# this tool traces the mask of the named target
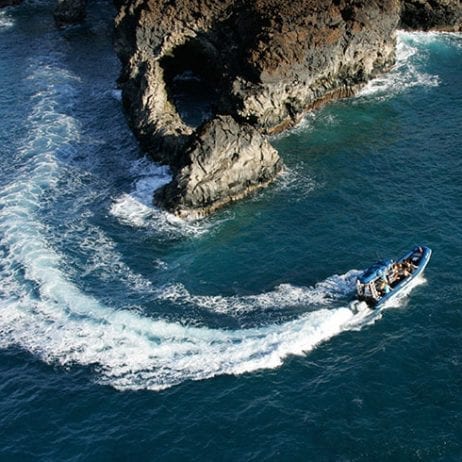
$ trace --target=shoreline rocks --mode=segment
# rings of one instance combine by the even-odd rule
[[[435,31],[448,32],[458,32],[462,31],[462,3],[458,0],[402,0],[401,20],[400,27],[404,29],[411,30]]]
[[[399,24],[405,27],[460,30],[460,1],[451,0],[295,0],[288,2],[271,0],[114,0],[117,9],[115,47],[123,66],[119,81],[129,122],[144,149],[157,161],[171,165],[175,175],[172,183],[156,194],[156,203],[185,218],[202,216],[269,183],[282,168],[281,160],[260,137],[280,132],[296,124],[306,112],[332,100],[351,96],[369,80],[390,69],[395,61],[396,30]],[[175,85],[185,74],[205,84],[217,98],[210,107],[209,123],[196,127],[187,124],[175,94]],[[248,159],[242,165],[234,159]],[[256,154],[259,149],[265,153],[261,157]],[[228,136],[218,135],[227,130]]]
[[[199,127],[185,150],[179,169],[173,181],[156,192],[156,201],[181,218],[199,218],[209,214],[226,204],[246,196],[251,192],[268,184],[282,171],[282,163],[277,152],[255,128],[247,124],[241,125],[228,115],[216,117]]]

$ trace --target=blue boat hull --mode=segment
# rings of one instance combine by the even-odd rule
[[[410,275],[400,281],[394,286],[391,289],[387,294],[385,294],[375,301],[368,300],[367,303],[376,309],[383,307],[387,302],[401,293],[417,278],[423,273],[431,257],[432,253],[430,248],[423,246],[416,246],[413,250],[409,252],[397,261],[396,263],[400,263],[412,259],[418,249],[422,250],[421,255],[416,267]]]

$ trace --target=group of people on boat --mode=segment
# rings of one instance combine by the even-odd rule
[[[381,279],[377,281],[376,289],[379,296],[383,296],[390,292],[392,288],[398,284],[402,280],[410,276],[413,271],[417,268],[417,264],[421,257],[423,252],[423,250],[420,246],[409,258],[400,262],[396,262],[392,264],[391,269],[387,275],[383,275]]]
[[[428,247],[415,246],[412,250],[406,254],[396,262],[390,259],[383,259],[372,265],[361,274],[356,281],[356,290],[358,300],[365,301],[372,306],[377,306],[383,298],[388,299],[387,294],[396,293],[406,284],[405,282],[412,279],[423,271],[431,255],[431,251]]]
[[[390,292],[391,288],[393,287],[402,280],[410,276],[413,271],[417,266],[411,261],[406,261],[399,263],[393,263],[391,270],[388,274],[383,276],[378,282],[377,287],[378,294],[382,296]]]

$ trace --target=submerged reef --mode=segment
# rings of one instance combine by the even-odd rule
[[[61,27],[70,24],[80,23],[85,19],[86,15],[86,0],[58,0],[57,5],[54,11],[54,16],[56,24]]]

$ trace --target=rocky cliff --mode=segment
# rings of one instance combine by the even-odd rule
[[[297,123],[306,111],[319,106],[330,100],[350,96],[364,83],[393,66],[395,55],[395,31],[397,26],[409,29],[461,31],[462,18],[461,0],[113,0],[117,10],[115,25],[115,48],[122,62],[122,70],[119,81],[128,118],[144,149],[156,160],[171,165],[174,173],[174,180],[156,195],[157,202],[180,216],[202,216],[269,183],[283,169],[278,155],[262,136],[279,132]],[[86,0],[58,0],[54,15],[58,25],[80,22],[85,18]],[[0,7],[15,4],[22,0],[0,0]]]
[[[156,193],[156,199],[170,211],[181,217],[197,218],[210,213],[222,206],[268,184],[282,170],[282,163],[276,151],[269,143],[255,128],[248,124],[239,124],[230,116],[217,116],[200,127],[191,138],[180,162],[180,167],[174,181]]]
[[[462,4],[460,0],[402,0],[401,22],[400,27],[406,29],[430,31],[428,30],[445,31],[450,31],[457,32],[462,30]]]
[[[444,24],[455,31],[460,23],[460,0],[328,0],[293,0],[287,3],[276,0],[115,0],[117,9],[115,46],[123,66],[119,82],[123,91],[123,100],[130,123],[145,149],[158,161],[170,164],[176,175],[172,183],[157,195],[157,201],[181,216],[201,216],[271,181],[281,169],[280,160],[258,136],[276,133],[296,123],[306,111],[333,99],[350,96],[368,80],[392,67],[395,57],[395,30],[400,23],[409,28],[442,29]],[[194,94],[208,95],[209,100],[195,108],[206,107],[204,118],[212,121],[203,125],[188,114],[181,102],[188,84]]]
[[[372,77],[387,70],[394,63],[395,30],[399,20],[400,6],[398,0],[296,0],[289,2],[270,0],[142,0],[128,1],[118,0],[115,46],[123,65],[120,81],[123,91],[123,99],[131,124],[145,148],[156,160],[171,164],[178,174],[169,190],[177,193],[159,196],[171,210],[190,210],[193,216],[207,213],[221,204],[242,196],[256,187],[256,183],[266,184],[280,171],[280,163],[273,153],[273,168],[268,168],[261,156],[261,143],[240,143],[240,138],[247,139],[250,127],[262,134],[276,133],[297,122],[305,111],[334,98],[349,96],[362,84]],[[210,117],[223,113],[233,118],[232,128],[223,146],[215,147],[215,171],[223,172],[231,162],[219,152],[230,152],[229,143],[239,150],[246,146],[245,159],[253,154],[252,162],[232,165],[243,171],[235,177],[252,177],[252,188],[244,180],[241,184],[217,181],[214,194],[205,201],[192,199],[192,191],[203,191],[191,184],[189,188],[179,187],[185,183],[184,163],[194,164],[198,160],[190,153],[198,151],[201,138],[196,132],[197,128],[186,121],[175,100],[175,81],[191,74],[215,95]],[[251,168],[256,170],[251,176],[244,171]],[[193,175],[188,177],[190,182],[200,179]],[[189,148],[193,138],[197,150]]]

